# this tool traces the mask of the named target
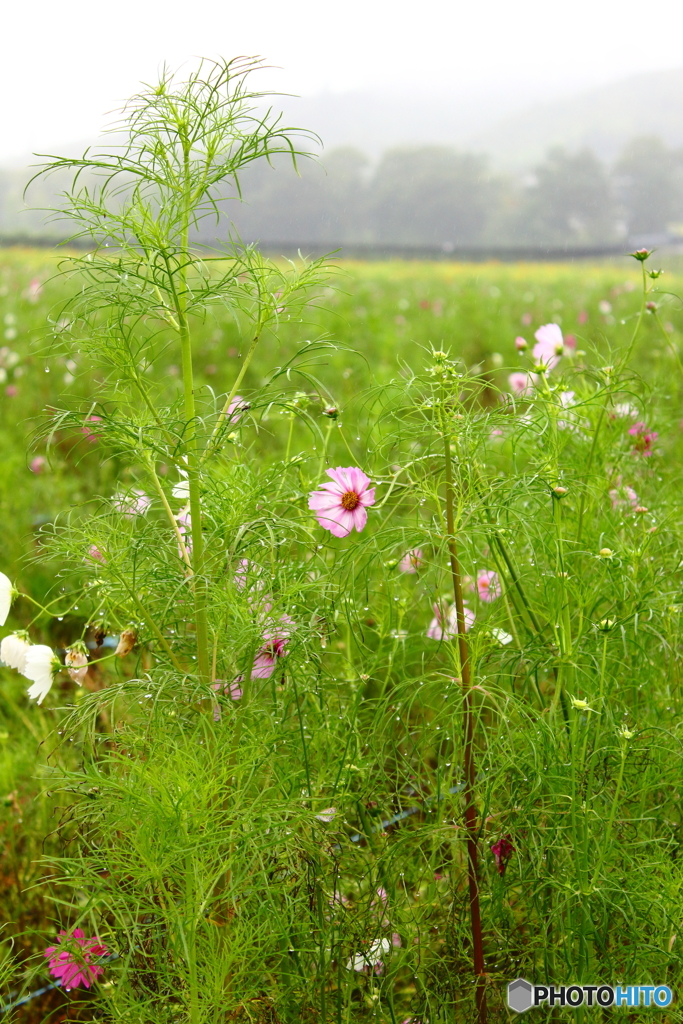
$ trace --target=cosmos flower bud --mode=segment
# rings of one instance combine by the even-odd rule
[[[630,254],[633,258],[640,262],[645,262],[652,253],[652,251],[645,248],[640,248],[642,249],[637,250]]]
[[[65,662],[69,675],[73,681],[79,685],[82,685],[88,670],[88,654],[87,649],[82,641],[78,641],[65,651]]]
[[[127,628],[122,631],[120,635],[115,654],[122,657],[128,654],[134,647],[137,642],[137,632],[132,628]]]
[[[656,303],[652,301],[648,301],[646,304],[646,309],[651,312],[653,312],[657,310],[657,305]]]
[[[326,406],[322,411],[322,415],[335,421],[338,418],[339,412],[338,408],[334,406]]]
[[[603,558],[609,558],[613,556],[613,551],[606,547],[599,550],[599,556]]]
[[[568,489],[562,486],[557,486],[553,488],[553,494],[558,498],[562,498],[568,493]]]
[[[521,336],[517,336],[515,340],[515,344],[516,350],[521,352],[527,350],[528,346],[526,339]]]

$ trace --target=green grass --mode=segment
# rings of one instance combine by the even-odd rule
[[[615,384],[606,372],[627,348],[640,304],[639,266],[625,259],[622,266],[347,264],[300,324],[283,321],[277,339],[265,339],[240,393],[256,399],[206,501],[216,551],[229,550],[244,523],[255,523],[243,555],[264,563],[279,603],[298,623],[287,684],[253,693],[238,737],[225,732],[234,710],[226,700],[221,721],[198,711],[201,696],[164,677],[146,711],[155,639],[96,679],[92,697],[64,682],[41,708],[27,702],[20,677],[4,669],[0,701],[0,766],[3,938],[19,964],[13,987],[39,987],[43,949],[58,928],[82,918],[117,951],[99,1002],[50,993],[17,1019],[67,1019],[200,1020],[191,995],[198,970],[208,1020],[468,1021],[473,1015],[461,798],[447,791],[462,780],[462,700],[451,646],[424,639],[434,600],[448,596],[439,429],[421,403],[433,386],[431,348],[444,349],[467,370],[454,455],[461,484],[459,538],[464,573],[499,569],[507,595],[487,605],[467,591],[478,624],[472,632],[483,917],[492,1020],[507,1020],[503,986],[519,973],[531,980],[680,983],[681,558],[680,302],[683,278],[665,274],[658,300],[663,331],[648,313],[631,362]],[[115,536],[93,500],[140,481],[122,456],[72,428],[61,428],[26,454],[47,408],[68,405],[86,412],[101,373],[77,351],[58,355],[49,345],[70,285],[50,280],[56,260],[41,252],[2,253],[0,312],[12,357],[0,398],[0,497],[4,526],[2,570],[41,603],[59,596],[64,565],[78,566],[94,537],[120,553],[164,551],[170,568],[176,555],[158,516]],[[326,452],[331,465],[359,464],[387,491],[395,466],[408,467],[383,511],[372,512],[367,530],[340,543],[319,531],[306,508],[306,494],[321,481]],[[499,399],[511,371],[523,364],[513,341],[551,320],[578,339],[576,354],[560,370],[578,403],[563,421],[552,396],[514,414]],[[202,402],[230,390],[242,346],[237,324],[227,319],[205,322],[194,334]],[[215,621],[224,622],[217,674],[228,679],[255,636],[248,603],[225,578],[213,594]],[[96,607],[87,598],[60,620],[40,617],[31,630],[56,649],[73,642]],[[381,976],[349,971],[345,963],[377,935],[401,937]],[[653,458],[634,456],[629,420],[609,411],[628,401],[659,435]],[[179,353],[169,348],[150,370],[171,403],[180,392]],[[71,510],[83,546],[70,535],[53,555],[39,553],[39,535]],[[304,341],[333,341],[284,381],[271,376]],[[504,875],[497,874],[490,845],[510,834],[516,850]],[[609,490],[633,486],[646,513],[611,505]],[[419,545],[426,565],[416,576],[396,571],[400,555]],[[418,802],[422,811],[383,833],[373,824]],[[7,626],[26,628],[35,610],[19,598]],[[165,603],[177,586],[171,567],[152,599]],[[676,1005],[668,1014],[641,1011],[646,1019],[683,1020]],[[204,908],[189,933],[184,903]],[[494,628],[509,631],[514,640],[502,649],[492,638]],[[520,590],[506,573],[503,548],[517,568]],[[26,292],[35,276],[46,283],[36,302]],[[339,816],[329,825],[314,816],[334,804]],[[330,401],[341,410],[336,424],[321,414]],[[36,454],[47,458],[39,473],[28,468]],[[560,501],[549,492],[559,482],[569,491]],[[228,860],[230,878],[211,888]]]

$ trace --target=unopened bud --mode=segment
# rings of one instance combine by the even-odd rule
[[[600,549],[599,554],[600,557],[607,558],[612,557],[613,553],[611,549],[605,547],[605,548]]]
[[[322,411],[322,415],[330,419],[335,420],[338,418],[339,412],[338,408],[334,406],[326,406]]]
[[[556,497],[561,498],[565,496],[568,492],[568,489],[562,486],[557,486],[553,488],[553,493]]]
[[[83,683],[88,670],[88,654],[87,649],[82,641],[78,641],[65,651],[65,662],[69,675],[74,682],[80,685]]]
[[[650,301],[646,303],[646,309],[653,312],[657,310],[657,305],[654,301]]]
[[[632,257],[641,262],[644,262],[651,255],[652,251],[646,249],[646,248],[642,248],[630,254]]]
[[[599,629],[605,632],[609,631],[613,628],[615,624],[615,620],[607,618],[600,621],[599,625]]]
[[[518,352],[525,351],[528,347],[528,343],[523,337],[519,336],[515,340],[515,346]]]
[[[647,507],[640,505],[639,505],[635,507],[634,512],[638,514],[643,514],[648,512],[649,511]]]
[[[123,629],[120,635],[118,644],[116,649],[115,654],[122,657],[128,654],[134,647],[137,642],[137,633],[133,628]]]

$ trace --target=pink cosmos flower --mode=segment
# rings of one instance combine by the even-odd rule
[[[232,683],[228,683],[223,680],[216,680],[212,685],[212,689],[225,695],[230,697],[233,701],[238,700],[244,695],[238,681]],[[222,712],[220,705],[216,703],[213,707],[213,719],[217,722],[221,720]]]
[[[367,522],[367,507],[375,503],[375,489],[370,486],[370,479],[357,467],[338,468],[326,470],[332,481],[323,483],[320,490],[311,492],[309,499],[309,508],[317,513],[316,517],[320,525],[339,538],[347,537],[354,528],[361,533]]]
[[[96,560],[106,565],[106,560],[103,554],[99,548],[95,545],[91,545],[88,551],[88,556],[92,559]]]
[[[562,332],[558,324],[550,323],[541,326],[535,333],[537,343],[533,349],[533,356],[537,363],[544,366],[547,370],[551,370],[558,364],[563,353],[564,345]]]
[[[398,564],[398,569],[402,572],[412,574],[416,573],[422,566],[424,561],[422,548],[414,548],[405,553]]]
[[[92,428],[88,426],[87,422],[81,428],[81,433],[85,435],[90,443],[94,444],[98,443],[99,436]],[[89,422],[101,422],[102,418],[96,415],[92,415],[87,418]]]
[[[628,433],[636,439],[632,450],[634,454],[639,454],[645,457],[650,457],[653,453],[653,445],[659,436],[658,432],[650,430],[644,422],[639,421],[629,428]]]
[[[524,372],[517,371],[510,374],[508,378],[508,383],[512,391],[521,397],[529,395],[533,390],[532,376]]]
[[[480,599],[485,602],[490,602],[501,596],[501,588],[498,575],[495,571],[487,570],[479,573],[477,577],[477,588]]]
[[[5,388],[5,393],[7,397],[15,397],[18,393],[18,386],[11,384]]]
[[[635,509],[639,503],[639,499],[637,494],[634,489],[628,486],[622,486],[620,478],[617,482],[618,486],[616,488],[610,489],[609,494],[612,510],[624,509],[629,506]]]
[[[285,614],[280,617],[279,622],[265,630],[263,634],[263,645],[256,654],[251,671],[251,678],[259,678],[268,679],[273,673],[279,659],[285,657],[287,653],[287,648],[295,623],[289,615]],[[242,677],[238,677],[238,682],[242,680]]]
[[[49,960],[49,971],[68,991],[81,985],[87,988],[103,973],[104,967],[91,963],[93,959],[108,954],[108,949],[96,935],[86,939],[82,930],[78,927],[71,936],[62,931],[58,934],[59,945],[47,947],[43,954]]]
[[[178,513],[175,517],[181,535],[188,555],[192,554],[191,517],[189,505]],[[182,552],[178,544],[180,557],[182,558]]]
[[[37,278],[32,278],[25,292],[25,297],[32,303],[36,303],[42,293],[43,289],[41,281]]]
[[[529,326],[532,322],[533,318],[531,312],[525,312],[521,318],[521,323],[525,326]]]
[[[572,350],[576,349],[576,339],[574,335],[569,334],[564,337],[564,344],[565,348],[572,349]]]
[[[152,503],[152,499],[143,491],[139,489],[134,489],[128,493],[115,495],[113,499],[113,506],[115,510],[121,513],[127,518],[131,519],[146,512]]]
[[[577,321],[581,325],[586,323],[588,319],[588,311],[583,310],[578,313]]]
[[[38,455],[32,459],[29,465],[30,471],[36,474],[41,474],[45,469],[47,465],[47,461],[44,456]]]
[[[227,421],[236,424],[241,418],[243,414],[251,408],[251,404],[245,400],[242,396],[236,395],[228,407],[226,417]]]
[[[518,351],[524,351],[528,348],[528,344],[525,338],[521,336],[517,336],[515,340],[515,346]]]
[[[512,855],[515,849],[513,844],[511,835],[508,834],[500,839],[490,847],[494,856],[498,873],[502,876],[505,872],[508,862]]]
[[[428,638],[438,640],[451,639],[458,635],[457,611],[454,603],[446,611],[442,604],[436,602],[433,606],[434,617],[431,621],[426,634]],[[464,607],[465,630],[469,631],[475,621],[476,615],[469,607]]]

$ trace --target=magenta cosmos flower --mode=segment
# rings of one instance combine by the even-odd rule
[[[49,972],[68,990],[82,985],[87,988],[103,973],[104,968],[92,962],[93,959],[106,955],[108,950],[98,937],[85,938],[83,931],[77,927],[71,936],[64,932],[59,932],[59,946],[49,946],[43,953],[49,962]]]
[[[494,857],[497,870],[501,876],[505,874],[507,865],[515,849],[512,840],[512,836],[508,834],[502,837],[490,847]]]
[[[263,634],[263,644],[256,654],[253,663],[251,671],[251,678],[258,678],[267,679],[272,675],[279,660],[286,656],[289,642],[295,623],[289,615],[283,614],[279,620],[265,630]],[[235,682],[239,683],[243,682],[243,676],[239,676]]]
[[[338,468],[326,470],[332,482],[323,483],[320,490],[314,491],[309,495],[309,508],[316,512],[316,517],[320,525],[331,532],[335,537],[343,538],[349,535],[354,528],[359,532],[365,527],[367,520],[367,507],[375,503],[375,489],[370,486],[370,479],[357,467]]]
[[[635,438],[634,445],[632,450],[634,454],[639,454],[645,457],[649,457],[653,455],[653,446],[658,437],[658,432],[650,430],[644,422],[640,421],[634,424],[629,428],[628,433]]]
[[[552,370],[559,362],[564,350],[564,342],[561,329],[558,324],[550,323],[542,326],[535,332],[536,344],[533,349],[533,356],[537,363],[544,366],[548,370]]]
[[[498,575],[495,571],[487,570],[479,573],[477,577],[477,588],[479,597],[482,601],[489,602],[493,601],[501,595],[501,589]]]
[[[451,639],[458,635],[457,611],[454,603],[447,610],[442,604],[436,603],[433,605],[434,617],[431,621],[426,634],[428,638],[438,640]],[[464,607],[465,630],[469,631],[475,620],[475,614],[470,608]]]

